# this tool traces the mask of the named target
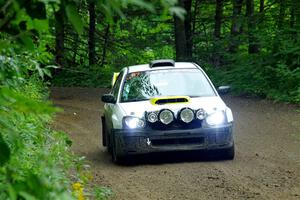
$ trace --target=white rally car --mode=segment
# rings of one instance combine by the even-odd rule
[[[175,62],[172,60],[157,60],[147,64],[132,66],[123,68],[115,78],[111,92],[102,96],[102,101],[105,102],[104,109],[104,114],[102,117],[102,140],[104,145],[112,155],[113,162],[117,162],[124,161],[127,155],[155,152],[197,150],[205,149],[208,150],[217,149],[222,151],[225,159],[234,159],[233,121],[232,110],[223,102],[218,93],[226,93],[229,87],[225,86],[221,87],[217,91],[203,70],[196,63],[182,62]]]

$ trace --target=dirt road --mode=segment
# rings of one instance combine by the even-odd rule
[[[236,157],[234,161],[224,161],[212,158],[201,153],[186,154],[182,153],[170,154],[162,154],[150,156],[136,157],[141,160],[134,165],[126,166],[117,166],[112,163],[110,156],[100,144],[100,132],[101,128],[100,117],[103,105],[100,101],[100,97],[104,90],[100,89],[65,88],[52,88],[52,95],[55,105],[62,107],[65,111],[57,116],[55,125],[56,129],[66,131],[71,137],[73,141],[73,149],[77,154],[86,156],[91,165],[95,183],[104,186],[110,186],[116,195],[116,199],[149,200],[186,199],[190,200],[207,199],[300,199],[300,113],[295,111],[297,107],[280,103],[274,103],[265,100],[230,97],[224,98],[225,102],[232,108],[235,120]]]

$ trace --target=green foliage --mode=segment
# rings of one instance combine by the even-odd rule
[[[52,65],[53,57],[51,50],[54,41],[52,36],[49,32],[49,20],[46,14],[49,10],[50,3],[54,7],[60,2],[52,1],[32,1],[26,4],[21,1],[0,1],[0,26],[1,30],[0,37],[0,131],[0,199],[9,199],[13,200],[20,199],[60,199],[64,200],[75,199],[78,197],[75,191],[71,190],[74,181],[81,182],[86,185],[86,176],[81,174],[85,171],[84,162],[70,152],[71,141],[65,133],[57,131],[53,131],[50,127],[54,114],[60,110],[53,107],[52,103],[48,100],[49,96],[49,92],[45,80],[52,76],[50,71],[57,67]],[[88,191],[89,187],[84,189]]]
[[[110,87],[113,73],[114,72],[118,71],[118,69],[113,69],[112,67],[106,66],[105,66],[101,68],[96,68],[96,65],[93,69],[86,67],[80,66],[73,70],[71,69],[67,69],[62,71],[57,75],[55,77],[52,81],[52,83],[56,86],[65,86],[63,87],[70,86],[92,87]]]
[[[46,4],[40,1],[36,0],[32,0],[29,4],[22,1],[0,1],[0,20],[1,18],[0,26],[1,32],[7,33],[6,37],[6,41],[0,41],[4,45],[0,45],[5,49],[5,46],[10,42],[17,41],[25,46],[29,50],[34,50],[35,42],[37,41],[33,39],[39,37],[43,33],[48,30],[48,22],[46,12]]]
[[[170,15],[176,15],[181,18],[183,19],[184,17],[185,11],[183,8],[176,6],[177,2],[177,0],[164,0],[154,1],[150,3],[145,0],[111,0],[109,1],[98,1],[98,6],[104,13],[105,17],[108,21],[112,23],[113,22],[113,18],[116,16],[115,13],[119,16],[124,19],[126,15],[123,10],[125,10],[129,7],[133,7],[145,10],[150,12],[151,13],[160,14],[164,16]],[[159,9],[155,8],[155,6],[159,6]]]
[[[25,60],[19,60],[18,57],[10,58],[2,56],[0,62],[0,126],[0,146],[1,150],[0,163],[0,199],[73,199],[72,195],[68,190],[71,184],[71,181],[68,174],[74,163],[74,157],[70,153],[68,149],[68,141],[67,136],[63,133],[50,130],[49,125],[52,115],[58,110],[52,106],[50,102],[45,102],[48,97],[45,89],[45,85],[39,78],[35,71],[31,70],[30,65],[28,69],[20,68],[21,65],[29,62]],[[26,75],[30,72],[30,76]]]
[[[83,23],[81,19],[80,15],[79,15],[75,5],[71,4],[67,4],[65,7],[65,11],[67,16],[69,20],[72,24],[77,32],[77,33],[82,34],[83,32],[83,27],[84,29]]]
[[[261,54],[259,55],[243,55],[237,56],[235,63],[217,70],[211,67],[209,68],[208,72],[212,77],[216,85],[223,85],[225,84],[232,85],[234,91],[239,94],[255,95],[268,98],[277,101],[287,101],[296,103],[300,103],[300,67],[292,68],[285,62],[289,62],[289,60],[277,60],[273,55],[265,54],[266,55]]]

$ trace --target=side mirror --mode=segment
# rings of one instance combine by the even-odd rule
[[[112,104],[116,103],[115,97],[111,94],[104,94],[101,98],[101,100],[105,103],[112,103]]]
[[[217,90],[220,95],[224,95],[230,92],[231,87],[229,86],[220,86],[220,88],[219,86]]]

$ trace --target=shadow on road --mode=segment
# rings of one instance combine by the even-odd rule
[[[178,163],[191,162],[189,163],[196,162],[215,162],[224,161],[222,152],[218,151],[189,151],[185,152],[172,152],[154,153],[139,155],[131,155],[126,157],[126,161],[118,165],[121,166],[126,166],[151,165],[155,165]],[[114,164],[111,159],[111,155],[107,152],[96,152],[92,154],[94,155],[87,155],[87,159],[92,159],[89,161],[98,163],[99,162],[109,164]],[[95,153],[97,154],[99,155],[95,155]]]
[[[223,154],[219,151],[189,151],[185,152],[173,152],[153,153],[145,155],[137,155],[128,157],[128,162],[124,163],[124,165],[137,165],[152,164],[156,165],[169,163],[173,163],[194,162],[200,162],[223,161]]]

